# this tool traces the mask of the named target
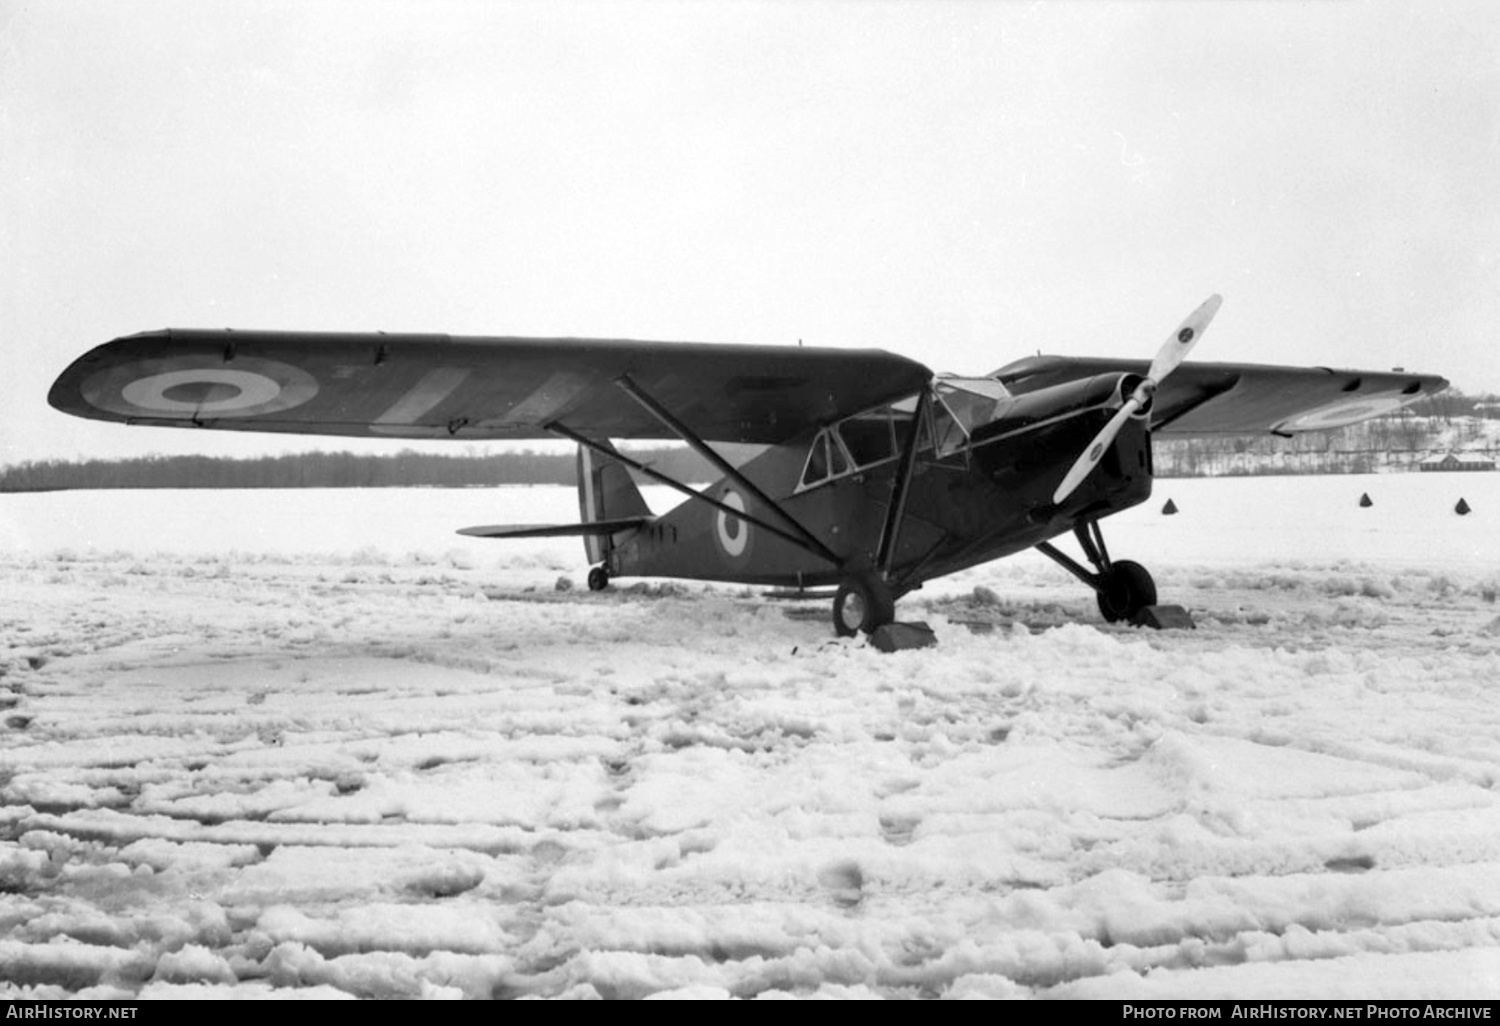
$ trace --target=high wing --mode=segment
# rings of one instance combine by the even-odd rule
[[[1435,375],[1228,363],[1184,363],[1159,385],[1152,402],[1150,420],[1153,431],[1166,435],[1252,434],[1269,433],[1284,435],[1341,427],[1393,411],[1425,395],[1432,395],[1447,387],[1448,381]],[[994,374],[1012,392],[1022,393],[1106,373],[1147,374],[1149,361],[1041,356],[1015,361]]]
[[[772,444],[784,441],[811,425],[828,422],[913,393],[931,379],[931,371],[915,361],[885,351],[615,340],[457,337],[438,335],[167,329],[116,339],[83,355],[60,375],[48,395],[52,407],[82,417],[138,424],[373,437],[483,439],[553,438],[552,425],[598,438],[659,439],[679,437],[635,397],[644,393],[704,441]]]

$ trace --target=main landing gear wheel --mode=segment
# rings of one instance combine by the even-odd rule
[[[1131,619],[1145,607],[1156,604],[1157,592],[1153,578],[1144,567],[1134,561],[1122,560],[1111,563],[1107,571],[1102,574],[1097,596],[1099,610],[1106,622],[1117,622]]]
[[[601,591],[608,587],[609,581],[609,574],[603,566],[597,566],[590,569],[587,576],[587,583],[589,590],[596,592]]]
[[[1037,543],[1037,549],[1095,591],[1099,610],[1107,623],[1133,619],[1147,607],[1157,605],[1157,591],[1150,573],[1139,564],[1129,560],[1111,561],[1096,519],[1076,522],[1073,531],[1086,557],[1095,569],[1091,572],[1048,541]]]
[[[853,636],[860,632],[871,633],[877,628],[894,621],[894,598],[888,585],[875,574],[862,574],[845,580],[838,588],[833,605],[833,621],[836,633],[842,637]]]

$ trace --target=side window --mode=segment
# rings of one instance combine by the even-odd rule
[[[849,471],[849,463],[842,446],[836,435],[830,432],[825,432],[829,450],[831,471],[833,475],[842,475]]]
[[[802,486],[808,487],[825,479],[829,473],[829,466],[827,452],[827,438],[825,433],[821,432],[814,438],[802,479]]]
[[[819,432],[812,443],[801,480],[801,488],[809,488],[833,477],[845,474],[850,470],[849,458],[836,435],[826,429]]]
[[[838,429],[843,442],[856,466],[863,467],[889,458],[896,453],[890,417],[883,412],[869,416],[862,416],[843,422]]]
[[[912,443],[912,430],[916,431],[915,446],[918,453],[933,447],[934,418],[941,405],[934,396],[927,413],[918,419],[917,414],[920,407],[919,396],[913,396],[891,404],[888,408],[892,417],[898,454],[905,446]]]
[[[968,414],[978,416],[995,405],[996,399],[981,395],[970,396],[945,382],[932,392],[924,416],[917,418],[920,396],[912,396],[846,419],[820,433],[814,443],[803,475],[801,487],[807,488],[828,478],[898,458],[913,441],[913,431],[917,431],[916,452],[934,450],[937,458],[943,458],[965,449],[969,442],[969,426],[963,418]],[[959,405],[955,407],[951,396],[956,393]]]
[[[940,458],[961,449],[966,445],[968,438],[966,433],[942,401],[938,401],[932,405],[933,423],[936,440],[936,453]]]

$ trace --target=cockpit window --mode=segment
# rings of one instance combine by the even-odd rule
[[[832,433],[827,433],[827,439],[829,451],[831,475],[840,475],[848,472],[849,468],[848,459],[844,453],[843,448],[837,436]]]
[[[837,438],[827,430],[819,432],[814,439],[810,449],[801,482],[803,488],[811,487],[831,477],[846,474],[850,470],[849,460]]]
[[[812,443],[801,480],[801,489],[810,488],[829,479],[897,458],[911,439],[912,423],[917,412],[918,394],[848,418],[818,433]],[[1008,391],[996,379],[942,377],[936,382],[928,414],[919,426],[918,451],[932,450],[940,460],[967,448],[971,431],[993,419],[1002,403],[1010,399]]]
[[[892,416],[890,410],[879,410],[846,420],[839,425],[838,431],[854,463],[861,467],[889,459],[897,453]]]
[[[936,446],[936,454],[940,457],[946,456],[963,448],[968,440],[968,434],[944,403],[940,402],[932,406],[932,421]]]
[[[807,487],[824,480],[829,475],[826,433],[820,432],[815,438],[812,445],[802,479],[802,486]]]

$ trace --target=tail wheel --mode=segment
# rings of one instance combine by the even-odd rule
[[[1108,622],[1117,622],[1133,618],[1143,607],[1156,604],[1157,594],[1155,583],[1149,572],[1139,564],[1126,559],[1112,563],[1104,576],[1097,595],[1098,606],[1103,617]]]
[[[603,566],[596,566],[591,568],[587,576],[587,582],[589,590],[597,592],[606,589],[609,583],[609,574]]]
[[[875,574],[862,574],[845,580],[839,587],[833,603],[833,621],[836,633],[844,638],[862,632],[868,633],[894,620],[894,598],[888,585]]]

